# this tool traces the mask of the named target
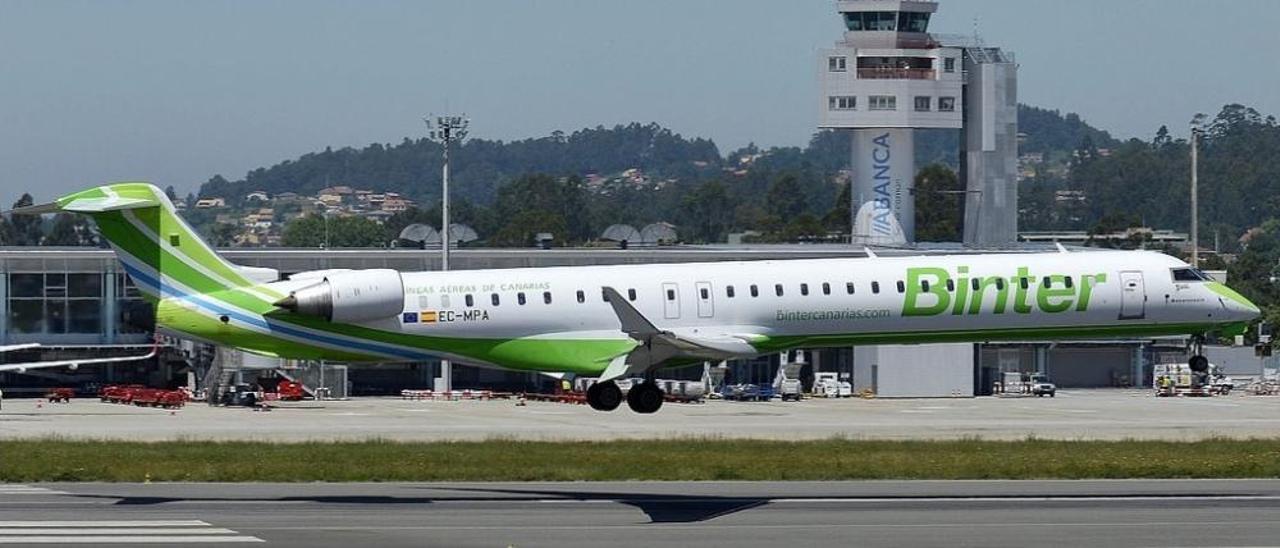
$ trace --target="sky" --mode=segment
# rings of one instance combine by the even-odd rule
[[[753,141],[762,146],[805,144],[816,126],[817,50],[840,39],[842,28],[833,0],[344,0],[126,1],[0,0],[0,201],[7,205],[24,191],[41,200],[112,180],[147,180],[189,192],[216,173],[238,180],[248,171],[328,147],[363,146],[425,136],[424,114],[463,111],[471,117],[474,137],[510,140],[599,125],[655,121],[687,136],[712,137],[724,153]],[[1162,123],[1181,134],[1195,112],[1214,114],[1226,103],[1241,102],[1267,114],[1280,114],[1280,66],[1272,53],[1280,0],[942,0],[930,30],[955,34],[980,33],[988,43],[1016,52],[1020,67],[1020,101],[1075,113],[1120,137],[1150,137]]]

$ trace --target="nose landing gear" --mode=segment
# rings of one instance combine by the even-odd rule
[[[1206,373],[1209,369],[1209,360],[1203,355],[1204,335],[1197,335],[1192,337],[1190,352],[1192,355],[1188,361],[1188,365],[1191,370],[1196,373]]]

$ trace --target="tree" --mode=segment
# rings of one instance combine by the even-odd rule
[[[962,240],[963,206],[961,190],[957,174],[945,165],[939,164],[931,164],[920,171],[915,178],[915,206],[916,240],[928,242],[956,242]]]
[[[60,213],[56,217],[48,235],[42,239],[41,245],[48,246],[91,246],[95,244],[95,236],[84,217],[68,213]]]
[[[595,237],[586,208],[587,197],[581,180],[577,177],[557,178],[546,175],[528,175],[518,179],[500,189],[494,211],[494,216],[501,225],[490,242],[500,246],[518,246],[527,245],[535,232],[552,232],[559,243],[578,243]]]
[[[314,248],[326,247],[331,248],[357,248],[384,247],[390,239],[383,226],[371,220],[361,217],[331,217],[327,219],[322,215],[310,214],[293,220],[286,225],[281,239],[282,245],[287,247]]]
[[[799,179],[795,174],[788,173],[775,179],[770,186],[766,196],[766,206],[769,213],[777,217],[785,223],[806,212],[806,203]]]
[[[729,228],[733,208],[726,186],[717,179],[702,184],[684,196],[681,206],[682,221],[681,226],[688,230],[684,237],[690,241],[713,242],[721,242]]]
[[[43,236],[41,227],[42,219],[37,215],[14,215],[10,218],[12,241],[11,245],[20,246],[35,246],[40,245]],[[34,204],[33,196],[25,192],[16,203],[12,204],[14,209],[30,206]]]

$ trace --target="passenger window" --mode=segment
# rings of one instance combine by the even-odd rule
[[[1043,278],[1043,287],[1048,288],[1051,286],[1051,278],[1050,276],[1046,276],[1044,277]]]
[[[735,291],[734,286],[730,285],[726,287],[726,296],[729,298],[734,298],[735,296]]]
[[[709,290],[706,288],[700,288],[700,293],[701,299],[706,300],[710,298],[709,294]]]
[[[1064,279],[1064,284],[1066,288],[1072,288],[1073,286],[1072,278],[1070,276],[1066,276]]]
[[[852,282],[847,282],[846,285],[846,292],[851,295],[855,293],[855,284]]]
[[[775,284],[775,291],[776,295],[780,297],[784,295],[784,292],[782,284]]]
[[[928,281],[926,280],[921,280],[921,287],[923,291],[928,292],[929,290],[930,285]]]
[[[1026,277],[1021,277],[1020,279],[1020,283],[1021,289],[1025,290],[1029,289],[1029,282],[1030,278]]]
[[[896,282],[897,289],[900,294],[905,292],[905,283],[900,280]]]
[[[523,292],[519,292],[518,294],[517,292],[517,300],[518,304],[522,306],[526,304],[526,298],[524,293]]]
[[[474,305],[474,300],[472,295],[470,294],[466,294],[464,299],[466,307],[473,307]]]
[[[628,290],[628,299],[631,301],[635,301],[637,297],[636,294],[636,290],[633,288],[629,289]]]
[[[872,292],[875,294],[879,294],[880,290],[880,287],[878,281],[872,281],[871,284]]]
[[[947,291],[950,292],[954,292],[955,290],[955,284],[953,280],[949,278],[946,283]]]
[[[670,289],[669,288],[666,292],[666,299],[669,301],[674,301],[676,297],[676,294],[674,290]]]
[[[830,295],[831,293],[831,288],[829,283],[825,282],[822,285],[822,291],[824,295]]]
[[[552,296],[551,292],[544,292],[543,295],[544,304],[551,304],[552,300]]]
[[[585,294],[583,290],[577,290],[576,294],[577,302],[580,303],[585,303]]]
[[[491,301],[493,306],[499,306],[500,304],[500,299],[498,294],[494,293],[492,294],[491,295]]]
[[[758,297],[759,293],[758,286],[754,284],[753,283],[750,287],[750,293],[752,297]]]
[[[980,281],[978,278],[975,278],[971,279],[971,286],[973,291],[978,291],[980,288]]]
[[[1005,279],[1001,277],[996,279],[996,286],[997,290],[1002,291],[1005,289]]]
[[[801,284],[800,285],[800,291],[801,295],[806,296],[809,294],[809,288],[807,284],[808,283],[803,283]]]

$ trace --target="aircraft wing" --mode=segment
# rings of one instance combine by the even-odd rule
[[[62,360],[8,364],[0,364],[0,373],[9,372],[24,373],[31,370],[64,367],[75,369],[81,366],[100,365],[145,360],[153,357],[157,354],[157,350],[154,346],[147,354],[142,355],[71,360]]]
[[[689,330],[664,330],[657,327],[637,310],[614,288],[605,286],[603,290],[620,322],[622,331],[642,344],[627,354],[614,359],[599,380],[606,381],[644,372],[661,367],[670,361],[687,359],[720,361],[726,359],[752,357],[760,353],[750,344],[760,334],[724,331],[718,332],[713,328],[700,328],[696,333]]]

